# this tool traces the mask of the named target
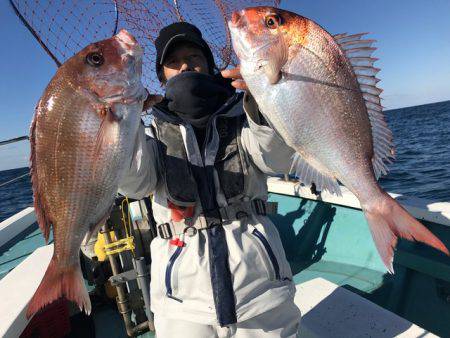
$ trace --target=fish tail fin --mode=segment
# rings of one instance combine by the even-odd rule
[[[28,319],[45,306],[62,297],[74,302],[79,306],[80,310],[84,310],[89,315],[91,311],[91,304],[89,296],[83,280],[81,269],[79,263],[73,266],[61,268],[57,263],[58,263],[54,255],[38,288],[28,305],[26,316]]]
[[[408,213],[399,203],[386,193],[382,192],[383,195],[363,206],[364,213],[369,224],[372,235],[378,251],[385,265],[390,273],[394,274],[393,265],[393,256],[398,237],[399,237],[424,243],[450,256],[450,253],[446,246],[432,233],[423,225]]]

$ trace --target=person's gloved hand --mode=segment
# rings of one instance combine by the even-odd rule
[[[234,81],[230,84],[237,89],[248,91],[248,88],[245,82],[242,77],[241,73],[240,72],[240,66],[239,64],[236,68],[223,70],[221,73],[224,78],[228,78],[233,80]]]
[[[163,97],[163,96],[155,94],[150,94],[146,88],[147,94],[148,94],[146,99],[144,102],[143,108],[142,111],[145,111],[149,109],[154,105],[162,101]]]

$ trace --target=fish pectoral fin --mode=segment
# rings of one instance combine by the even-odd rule
[[[287,63],[288,59],[288,49],[285,43],[283,41],[278,45],[277,43],[270,51],[270,58],[266,64],[263,67],[264,72],[269,81],[272,85],[277,83],[281,80],[282,76],[282,70],[283,66]]]
[[[98,114],[102,119],[109,119],[109,121],[115,121],[120,122],[123,118],[123,117],[118,111],[114,103],[113,104],[103,105],[102,105],[97,108]]]
[[[92,237],[93,236],[97,235],[97,234],[100,230],[101,227],[105,224],[109,217],[113,206],[112,204],[111,206],[103,217],[97,222],[92,224],[89,228],[83,240],[82,245],[83,245],[87,244]]]
[[[115,142],[116,135],[114,127],[120,120],[114,112],[112,107],[106,106],[101,108],[99,115],[102,119],[99,130],[98,130],[96,139],[95,150],[95,154],[97,155],[101,154],[103,148],[104,150],[107,146]]]
[[[306,160],[299,154],[295,153],[293,157],[290,173],[293,173],[301,182],[307,186],[311,186],[313,182],[314,183],[318,191],[327,190],[331,193],[339,196],[342,195],[339,185],[336,179],[332,176],[317,169],[310,163]]]
[[[264,66],[264,70],[265,74],[268,79],[270,84],[272,84],[272,85],[277,83],[281,80],[282,76],[282,74],[281,70],[277,69],[277,67],[271,64],[268,64]]]

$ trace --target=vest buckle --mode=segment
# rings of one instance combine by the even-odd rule
[[[184,229],[184,233],[188,235],[189,237],[193,237],[197,233],[197,229],[194,226],[190,225],[192,226],[188,226]]]
[[[260,199],[256,199],[252,201],[252,203],[256,213],[259,215],[266,216],[267,214],[266,205],[264,201]]]
[[[158,232],[161,238],[165,239],[169,239],[172,238],[172,233],[171,228],[169,223],[163,223],[158,226]]]

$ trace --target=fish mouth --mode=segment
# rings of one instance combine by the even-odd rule
[[[248,42],[247,43],[247,39],[242,35],[246,34],[238,29],[239,28],[233,27],[232,27],[229,23],[229,27],[231,35],[233,48],[236,54],[240,60],[244,60],[246,61],[250,59],[252,54],[250,50],[251,49]]]
[[[232,28],[237,28],[242,27],[246,25],[245,12],[243,8],[241,11],[235,11],[232,13],[231,20],[229,20],[229,27]]]
[[[113,38],[119,45],[121,49],[121,59],[122,65],[126,68],[128,73],[135,74],[140,77],[142,73],[142,59],[144,52],[142,48],[134,37],[134,36],[124,29],[122,29]]]
[[[265,39],[265,40],[256,38],[252,39],[249,32],[242,28],[242,23],[237,24],[230,21],[228,23],[232,39],[233,48],[236,53],[238,57],[241,61],[249,62],[258,64],[265,61],[269,59],[268,55],[270,48],[273,44],[277,42],[276,39]],[[241,19],[237,22],[241,22]]]
[[[128,86],[124,86],[122,91],[103,97],[101,100],[109,104],[117,103],[126,104],[134,104],[139,102],[143,102],[148,96],[147,90],[141,85],[140,81]]]
[[[113,37],[119,44],[126,54],[137,57],[138,56],[142,56],[143,54],[143,50],[134,36],[124,29],[121,29],[118,34],[117,34]]]
[[[130,46],[134,46],[138,44],[137,40],[135,39],[133,35],[128,32],[127,30],[123,29],[121,29],[117,35],[115,37],[122,42]]]

